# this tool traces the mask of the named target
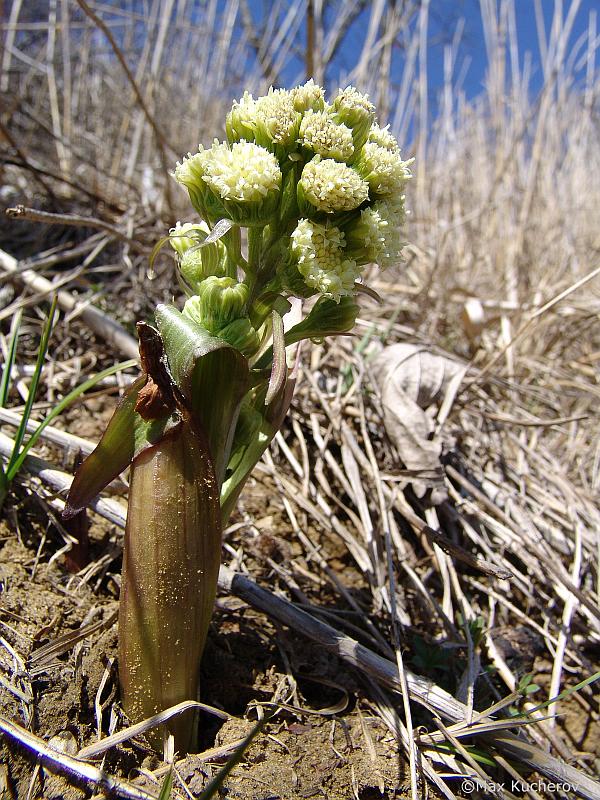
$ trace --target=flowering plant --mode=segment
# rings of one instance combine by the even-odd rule
[[[175,252],[179,281],[187,296],[183,309],[160,304],[155,311],[156,328],[138,322],[142,374],[122,399],[98,447],[77,472],[69,495],[66,514],[73,514],[86,505],[114,476],[131,464],[130,490],[119,619],[119,667],[124,708],[134,722],[197,695],[199,664],[212,612],[220,560],[221,531],[248,476],[281,425],[293,396],[295,372],[286,362],[286,346],[302,341],[351,331],[358,309],[354,299],[364,266],[373,262],[385,267],[401,260],[404,187],[411,174],[391,133],[377,124],[370,100],[350,86],[326,103],[323,89],[311,81],[292,90],[272,89],[257,100],[247,93],[235,102],[226,120],[227,140],[189,155],[176,165],[173,176],[187,191],[201,222],[178,223],[155,249],[168,242]],[[197,730],[192,713],[168,722],[162,733],[173,734],[178,749],[194,748]],[[291,307],[290,298],[317,298],[307,316],[286,331],[282,320]]]

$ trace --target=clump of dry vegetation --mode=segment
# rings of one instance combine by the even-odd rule
[[[1,344],[6,359],[10,318],[21,308],[24,322],[8,408],[1,410],[0,452],[7,454],[21,415],[50,298],[58,291],[60,308],[34,413],[38,418],[85,377],[137,352],[133,324],[173,294],[173,263],[165,256],[149,275],[149,256],[156,241],[184,213],[185,199],[167,174],[182,153],[221,134],[214,126],[244,89],[260,93],[296,69],[324,84],[352,83],[369,92],[416,166],[409,194],[408,259],[402,269],[370,280],[383,302],[364,301],[357,335],[307,349],[290,418],[243,494],[225,539],[217,613],[205,660],[202,699],[227,720],[204,717],[204,753],[176,761],[175,793],[197,796],[262,714],[276,712],[224,783],[231,797],[417,797],[425,780],[442,796],[467,796],[463,776],[512,798],[523,781],[530,796],[597,796],[599,705],[595,691],[600,637],[598,554],[600,295],[598,208],[600,157],[595,16],[581,41],[571,39],[576,0],[541,33],[543,83],[538,93],[531,90],[531,72],[517,45],[517,10],[513,2],[481,2],[488,62],[485,90],[474,102],[460,92],[459,26],[445,53],[446,81],[435,118],[430,110],[426,64],[429,3],[278,3],[263,20],[248,3],[152,4],[12,3],[3,23],[2,202],[10,211],[2,226]],[[64,526],[59,515],[77,456],[91,451],[128,376],[126,370],[105,381],[46,429],[7,501],[1,530],[3,603],[0,609],[0,728],[4,734],[0,778],[12,796],[87,797],[97,783],[124,797],[156,796],[165,771],[120,712],[115,665],[114,625],[124,513],[122,482],[89,513],[90,561],[82,570],[73,546],[81,530]],[[367,27],[363,48],[343,74],[337,58],[357,22]],[[400,353],[383,348],[400,342],[412,347]],[[398,51],[405,69],[398,80]]]

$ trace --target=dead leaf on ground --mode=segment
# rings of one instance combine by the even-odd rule
[[[385,428],[407,470],[416,476],[411,485],[419,498],[431,489],[431,502],[436,505],[447,498],[441,461],[442,442],[438,432],[434,434],[446,417],[467,369],[466,365],[448,356],[431,353],[424,347],[406,343],[399,343],[384,348],[373,363],[373,370],[383,409]]]

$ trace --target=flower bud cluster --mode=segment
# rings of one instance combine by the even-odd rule
[[[189,297],[184,306],[183,315],[212,334],[225,340],[247,355],[252,355],[258,348],[258,335],[249,320],[246,311],[249,291],[247,285],[229,277],[210,276],[204,279],[198,288],[198,294]]]
[[[195,293],[201,284],[210,275],[222,275],[222,264],[225,252],[222,242],[218,241],[205,244],[206,239],[210,233],[208,225],[202,220],[200,223],[178,223],[169,231],[169,242],[177,254],[180,273],[186,285]]]
[[[292,233],[292,254],[296,257],[298,270],[303,277],[307,286],[339,302],[341,296],[354,294],[354,283],[360,276],[360,270],[355,260],[346,257],[344,233],[337,227],[332,225],[327,226],[302,218]]]
[[[247,92],[233,105],[226,119],[227,141],[203,147],[178,163],[173,177],[188,189],[193,206],[211,228],[222,217],[251,230],[247,262],[238,248],[234,257],[230,247],[199,249],[197,243],[207,231],[196,226],[182,226],[170,241],[177,252],[183,277],[199,298],[203,281],[237,275],[238,268],[246,272],[245,282],[251,289],[251,304],[260,298],[255,286],[259,274],[262,292],[307,297],[316,293],[339,302],[342,297],[354,294],[364,266],[372,262],[384,267],[400,261],[403,243],[399,231],[404,219],[404,188],[411,175],[408,162],[402,160],[398,143],[387,127],[380,127],[369,98],[352,87],[342,90],[328,103],[323,90],[312,81],[290,90],[271,88],[265,96],[255,98]],[[200,302],[191,297],[188,311],[206,324],[207,312],[192,311]]]

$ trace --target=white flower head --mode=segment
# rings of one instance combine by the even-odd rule
[[[188,153],[187,157],[184,157],[181,162],[177,162],[173,175],[176,181],[187,188],[190,199],[192,204],[195,209],[202,217],[207,218],[206,195],[206,186],[203,179],[202,155],[201,151],[194,154]]]
[[[362,117],[368,117],[373,120],[375,108],[368,98],[368,95],[360,92],[353,86],[348,86],[345,90],[340,90],[333,104],[334,109],[338,111],[344,110]]]
[[[226,118],[226,129],[229,142],[238,141],[242,139],[249,141],[254,139],[257,122],[257,111],[256,102],[251,94],[246,91],[240,100],[235,100],[229,113]]]
[[[173,175],[177,182],[189,188],[198,185],[202,178],[202,172],[199,157],[201,153],[189,154],[183,158],[181,162],[177,162]]]
[[[371,190],[375,195],[383,196],[401,193],[404,186],[411,177],[409,166],[411,161],[403,161],[398,152],[391,151],[373,142],[367,142],[363,148],[355,166],[360,175],[368,182]]]
[[[320,111],[324,109],[325,105],[324,94],[324,89],[316,84],[312,78],[306,83],[291,90],[292,99],[296,111],[303,112],[310,110]]]
[[[359,150],[367,140],[368,132],[375,118],[375,110],[367,95],[358,92],[354,87],[350,86],[343,90],[340,90],[332,105],[332,112],[336,120],[346,125],[352,130],[355,150]]]
[[[204,182],[224,200],[232,200],[240,202],[254,202],[261,201],[271,192],[278,192],[281,187],[281,171],[277,159],[265,149],[253,143],[244,141],[234,143],[231,147],[216,140],[212,147],[206,150],[202,149],[198,155],[198,161],[202,170]]]
[[[389,130],[389,124],[382,129],[377,123],[373,123],[369,132],[368,141],[374,143],[387,150],[394,153],[400,154],[400,148],[396,139]]]
[[[369,187],[367,182],[360,177],[355,170],[343,163],[338,162],[332,159],[323,159],[319,156],[315,156],[312,160],[305,165],[299,184],[299,199],[305,200],[318,210],[330,213],[353,210],[359,206],[367,199]]]
[[[267,95],[260,97],[256,100],[256,109],[258,116],[259,135],[261,129],[273,143],[281,145],[288,145],[296,140],[301,115],[295,110],[292,94],[284,89],[275,89],[271,86]]]
[[[346,161],[353,155],[354,151],[352,132],[346,125],[336,123],[329,114],[323,111],[309,111],[305,113],[300,126],[300,137],[303,144],[317,154],[325,158],[331,158],[341,161]]]
[[[291,236],[293,254],[296,259],[298,270],[303,277],[307,286],[338,302],[342,296],[355,294],[354,283],[360,276],[360,270],[355,261],[347,257],[344,248],[344,234],[335,226],[325,226],[302,218]]]
[[[400,232],[400,226],[403,220],[403,216],[397,213],[396,209],[392,209],[384,200],[376,203],[371,207],[361,211],[361,218],[359,227],[363,237],[365,251],[369,261],[376,263],[383,268],[395,265],[402,260],[402,248],[404,244]]]

